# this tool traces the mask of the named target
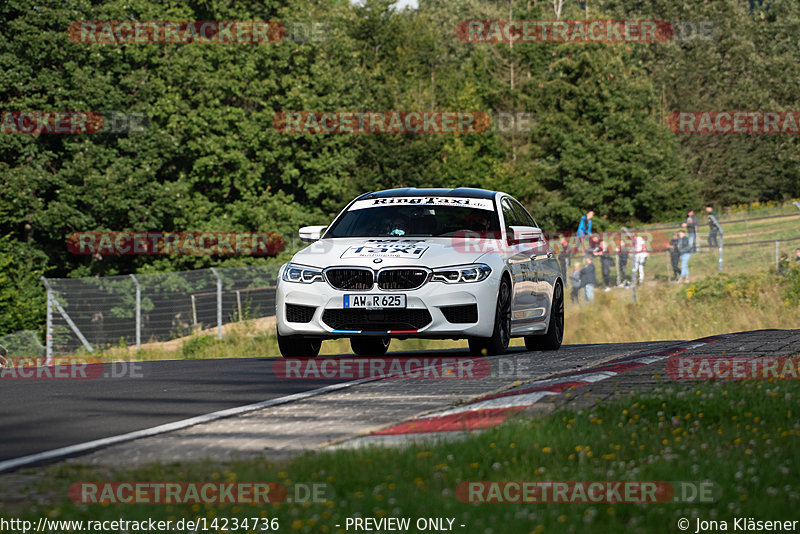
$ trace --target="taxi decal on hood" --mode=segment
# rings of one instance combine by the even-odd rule
[[[386,240],[376,239],[374,240],[369,240],[362,244],[350,247],[343,252],[341,259],[353,258],[376,257],[383,257],[419,259],[430,246],[422,240]]]

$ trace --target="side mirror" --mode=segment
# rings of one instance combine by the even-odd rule
[[[307,242],[314,242],[319,240],[327,228],[327,226],[307,226],[299,229],[299,236],[302,241]]]
[[[513,241],[514,244],[525,243],[535,243],[543,239],[543,233],[541,229],[529,226],[510,226],[511,229],[514,235],[509,236]]]

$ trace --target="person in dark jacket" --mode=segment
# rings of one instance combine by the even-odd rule
[[[610,291],[612,283],[611,282],[611,269],[615,264],[615,260],[611,254],[607,242],[601,239],[599,247],[599,252],[594,253],[600,258],[601,266],[601,271],[605,288],[605,291]]]
[[[559,242],[559,250],[558,259],[559,265],[562,273],[565,278],[568,274],[568,269],[570,265],[570,260],[569,241],[566,237],[562,237]]]
[[[621,239],[618,253],[619,257],[621,278],[621,286],[625,286],[628,282],[626,271],[627,264],[630,250],[626,244],[625,240]]]
[[[673,234],[672,238],[669,242],[669,250],[671,265],[673,273],[671,280],[677,282],[680,276],[680,266],[679,235],[677,232]]]
[[[718,230],[717,225],[712,221],[716,220],[716,213],[713,208],[711,204],[705,206],[705,209],[709,228],[708,243],[709,247],[715,248],[718,247]]]
[[[593,299],[593,290],[595,285],[597,284],[595,267],[593,263],[593,256],[587,254],[585,258],[586,265],[581,269],[580,273],[581,287],[584,291],[584,296],[587,302],[591,302]]]
[[[569,277],[571,288],[571,302],[575,303],[579,303],[579,295],[581,283],[581,266],[580,262],[573,262],[573,270],[570,274]]]

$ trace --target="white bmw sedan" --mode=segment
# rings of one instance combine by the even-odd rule
[[[276,295],[276,310],[279,347],[284,358],[316,357],[323,339],[348,337],[356,355],[379,356],[387,351],[391,338],[467,339],[472,354],[504,354],[512,337],[524,337],[528,350],[557,350],[561,345],[564,329],[564,295],[562,274],[542,231],[522,204],[505,193],[469,188],[443,189],[406,188],[367,193],[355,199],[326,227],[301,227],[300,238],[313,243],[281,267]]]

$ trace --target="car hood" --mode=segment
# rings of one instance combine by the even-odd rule
[[[447,237],[427,238],[360,238],[341,238],[323,239],[296,253],[291,262],[321,268],[340,265],[367,266],[375,269],[390,266],[424,266],[432,268],[473,263],[485,253],[474,246],[468,246],[464,239]]]

